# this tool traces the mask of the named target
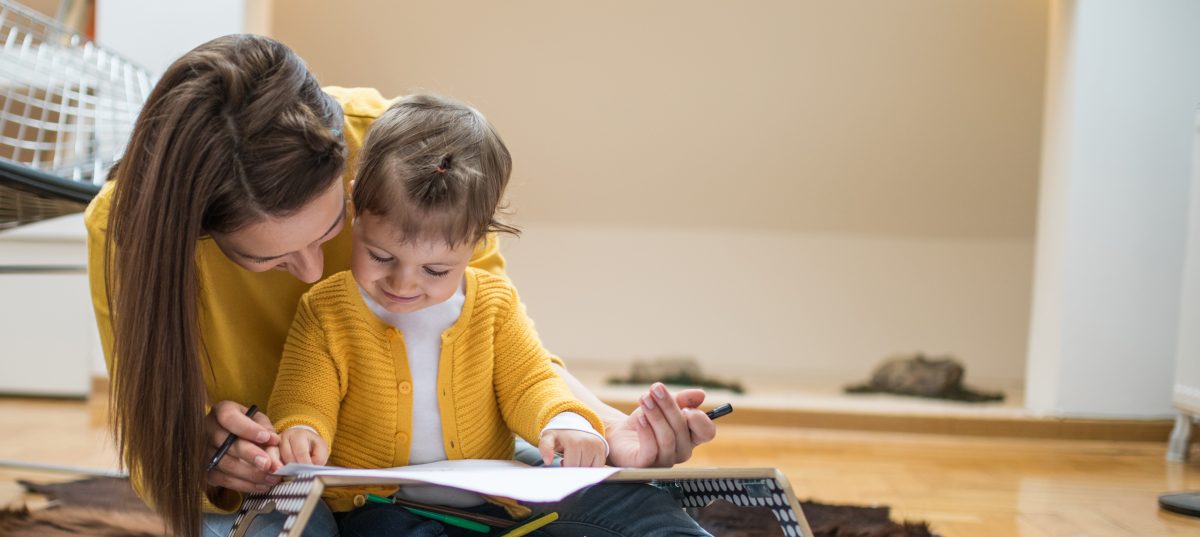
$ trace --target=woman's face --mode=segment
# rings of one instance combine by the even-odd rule
[[[249,271],[258,272],[270,270],[287,271],[305,283],[314,283],[320,279],[323,273],[323,253],[321,245],[336,236],[343,228],[347,204],[341,181],[335,181],[328,189],[298,211],[286,217],[265,219],[230,233],[211,233],[214,239],[222,251],[230,260]]]

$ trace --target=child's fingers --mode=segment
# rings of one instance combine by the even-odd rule
[[[557,446],[557,435],[552,431],[548,431],[541,436],[538,447],[540,453],[544,464],[548,466],[553,463],[554,458]]]
[[[592,462],[591,467],[601,467],[605,466],[606,462],[605,450],[602,443],[601,446],[595,452]]]
[[[266,452],[271,459],[271,467],[269,471],[273,473],[279,470],[284,464],[281,457],[281,450],[279,444],[274,446],[270,446],[266,448]]]
[[[311,448],[310,443],[306,435],[302,434],[295,434],[286,439],[291,447],[291,452],[295,462],[299,464],[311,464]]]
[[[579,467],[583,455],[581,447],[575,443],[569,443],[571,444],[564,445],[562,451],[562,467]]]
[[[607,451],[607,443],[601,438],[595,438],[592,442],[592,449],[593,455],[590,467],[602,467],[606,465]]]
[[[291,440],[286,434],[279,445],[281,461],[285,464],[289,464],[297,461],[297,460],[292,450]]]
[[[584,452],[580,462],[582,467],[596,467],[602,465],[603,451],[601,446],[598,450],[596,445],[589,444]]]
[[[297,462],[303,464],[312,464],[311,451],[311,444],[305,436],[301,435],[296,435],[293,440],[293,453],[297,458]]]
[[[604,441],[594,434],[572,430],[562,430],[557,437],[557,442],[562,448],[562,467],[595,467],[603,465],[605,458]]]
[[[312,456],[313,464],[320,465],[325,465],[328,460],[329,454],[328,448],[323,440],[314,439],[312,442]]]

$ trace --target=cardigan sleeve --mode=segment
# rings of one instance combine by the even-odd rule
[[[543,346],[514,289],[508,285],[507,310],[496,326],[495,339],[494,386],[501,412],[509,428],[536,446],[542,430],[553,417],[563,412],[574,412],[584,417],[598,433],[604,435],[604,425],[596,413],[573,396],[566,384],[551,367],[552,356]]]
[[[313,427],[331,447],[336,430],[338,411],[342,397],[342,374],[329,349],[322,326],[306,295],[301,300],[286,342],[268,407],[268,411],[278,431],[283,431],[292,426],[301,425]]]

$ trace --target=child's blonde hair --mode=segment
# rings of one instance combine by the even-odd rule
[[[477,243],[490,232],[520,233],[516,227],[497,221],[495,217],[511,172],[511,157],[499,134],[478,111],[461,102],[431,95],[417,94],[403,98],[388,108],[372,125],[363,147],[353,192],[355,211],[386,217],[395,225],[402,241],[442,239],[452,246]]]

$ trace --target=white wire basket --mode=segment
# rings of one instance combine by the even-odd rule
[[[107,172],[122,154],[137,116],[155,81],[149,72],[117,54],[68,29],[55,20],[9,0],[0,0],[0,229],[78,211],[97,192]]]

